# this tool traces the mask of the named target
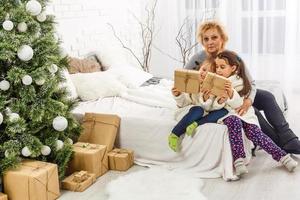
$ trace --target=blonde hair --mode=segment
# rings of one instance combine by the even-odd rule
[[[198,28],[197,32],[197,36],[198,42],[200,42],[203,46],[203,36],[206,31],[212,29],[216,29],[220,35],[223,41],[222,47],[221,48],[223,49],[225,45],[228,40],[228,36],[226,32],[225,31],[224,27],[219,22],[215,21],[205,21],[207,22],[203,22]]]

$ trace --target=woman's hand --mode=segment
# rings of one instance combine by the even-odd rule
[[[178,96],[182,93],[176,88],[174,86],[171,91],[172,91],[173,96],[177,97]]]
[[[230,81],[226,81],[225,86],[225,90],[228,95],[229,98],[231,99],[233,95],[233,90],[232,85]]]
[[[239,115],[241,116],[245,114],[246,112],[247,114],[247,112],[250,107],[251,105],[252,107],[252,100],[249,98],[245,98],[243,102],[243,105],[238,108],[235,109],[235,110],[238,114]]]

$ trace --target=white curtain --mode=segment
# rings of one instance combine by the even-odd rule
[[[299,76],[300,72],[300,1],[296,0],[184,0],[161,0],[159,5],[157,20],[157,24],[165,24],[160,28],[157,40],[159,41],[160,48],[175,56],[179,56],[178,51],[174,41],[174,35],[182,23],[184,18],[187,17],[194,19],[194,23],[195,32],[197,26],[202,19],[206,19],[214,17],[223,23],[229,35],[229,40],[227,48],[235,51],[242,56],[255,79],[262,80],[276,80],[280,81],[285,90],[296,91],[300,90],[300,80]],[[172,69],[181,65],[173,60],[156,52],[156,62],[154,62],[154,71],[158,73],[162,66],[157,66],[158,63],[163,63],[164,67],[168,67],[163,76],[167,76],[172,77]],[[191,37],[191,41],[195,41],[195,37]],[[163,13],[163,18],[160,14]]]

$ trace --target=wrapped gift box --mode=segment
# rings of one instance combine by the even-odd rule
[[[41,162],[42,161],[24,160],[18,169],[10,170],[5,173],[3,178],[4,182],[4,191],[8,196],[10,200],[53,200],[58,198],[60,194],[59,185],[58,172],[57,165],[51,163]]]
[[[120,118],[116,115],[102,114],[90,113],[86,113],[84,117],[82,127],[83,125],[83,131],[80,136],[78,140],[80,142],[86,142],[94,144],[106,145],[108,151],[112,151],[116,137],[120,122]]]
[[[204,89],[210,89],[212,94],[216,95],[217,96],[221,96],[226,93],[225,87],[225,83],[229,81],[227,78],[221,76],[214,73],[208,72],[204,80],[201,88]]]
[[[8,200],[8,198],[6,194],[0,192],[0,200]]]
[[[122,149],[114,149],[114,150],[108,153],[109,163],[109,168],[113,170],[125,171],[129,169],[133,164],[134,160],[134,154],[132,150]]]
[[[199,71],[183,69],[176,69],[174,75],[174,87],[178,89],[179,91],[189,93],[199,93],[200,89],[199,74],[200,76]]]
[[[85,171],[79,171],[81,172],[76,172],[74,173],[70,176],[66,178],[62,181],[62,187],[63,189],[72,191],[81,192],[88,188],[91,185],[96,181],[96,175],[92,173],[89,173]]]
[[[68,166],[67,173],[70,174],[74,172],[84,170],[90,172],[88,173],[93,173],[98,177],[102,175],[108,171],[108,160],[107,153],[106,149],[107,149],[105,145],[92,144],[79,142],[73,145],[73,148],[74,154]]]

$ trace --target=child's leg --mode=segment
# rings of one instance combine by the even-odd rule
[[[202,108],[199,106],[193,106],[189,111],[177,124],[173,129],[171,134],[170,134],[168,138],[169,146],[173,151],[177,151],[179,150],[180,140],[180,136],[185,133],[186,129],[187,126],[194,121],[203,116],[204,112],[203,108]]]
[[[195,129],[200,125],[207,123],[216,123],[218,120],[219,119],[223,117],[227,114],[228,114],[228,110],[227,110],[224,108],[223,108],[219,110],[215,110],[210,112],[205,116],[195,121],[189,125],[186,129],[186,131],[187,135],[191,135],[193,134]]]
[[[233,158],[234,161],[240,158],[244,158],[246,157],[244,149],[242,134],[242,121],[236,116],[233,115],[228,117],[223,120],[225,125],[227,126],[229,135],[229,139],[231,147]]]
[[[279,147],[265,134],[262,131],[257,125],[253,124],[249,124],[243,121],[242,123],[245,131],[246,136],[251,140],[254,144],[259,146],[272,156],[274,160],[279,161],[280,161],[281,158],[287,155],[287,153]]]
[[[236,116],[233,115],[228,117],[223,120],[225,125],[227,126],[229,135],[229,139],[231,147],[234,163],[234,164],[236,171],[236,176],[240,176],[244,174],[249,172],[248,171],[244,162],[244,158],[246,157],[244,149],[242,134],[242,121]]]
[[[203,108],[199,106],[193,106],[189,111],[177,124],[173,129],[172,132],[173,133],[177,136],[179,137],[186,132],[186,127],[203,116],[204,112]]]

